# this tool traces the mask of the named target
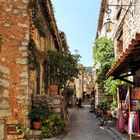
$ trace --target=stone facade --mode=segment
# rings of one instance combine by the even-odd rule
[[[84,65],[80,64],[78,66],[81,70],[80,71],[80,75],[79,73],[78,78],[75,78],[74,80],[75,90],[76,96],[79,100],[79,98],[83,99],[83,66]]]
[[[123,38],[122,43],[123,41],[123,46],[122,51],[125,52],[126,48],[127,50],[128,45],[132,39],[133,38],[135,37],[135,34],[140,32],[140,23],[138,19],[139,19],[140,11],[139,5],[139,1],[137,0],[123,0],[122,3],[122,5],[127,5],[131,4],[131,6],[123,6],[123,9],[120,8],[116,6],[109,6],[109,9],[111,9],[110,18],[113,23],[113,28],[111,32],[107,33],[106,33],[104,25],[105,22],[107,21],[108,15],[105,11],[106,6],[104,4],[101,8],[102,13],[100,14],[104,15],[101,17],[100,15],[99,20],[99,24],[100,28],[98,28],[97,33],[97,37],[101,37],[106,36],[112,38],[113,41],[115,46],[115,56],[116,60],[120,57],[121,53],[117,53],[118,48],[116,47],[118,46],[117,43],[119,42],[117,42],[123,30]],[[119,0],[108,0],[108,2],[107,4],[111,5],[115,5],[120,4]],[[105,2],[107,0],[101,0]]]
[[[124,6],[120,13],[120,15],[118,15],[118,20],[116,17],[119,9],[116,9],[115,6],[112,10],[112,17],[114,25],[113,24],[113,29],[111,33],[113,41],[114,41],[115,49],[115,56],[116,60],[120,57],[121,53],[117,53],[118,47],[117,45],[119,37],[120,37],[121,33],[121,31],[123,32],[122,36],[122,51],[125,52],[133,37],[134,38],[137,32],[138,34],[140,31],[140,23],[138,19],[139,19],[140,14],[139,1],[137,0],[133,0],[131,3],[132,6]],[[129,5],[130,4],[130,0],[123,0],[122,4],[126,5],[125,4]],[[110,4],[112,4],[115,2],[110,2]]]
[[[28,115],[29,109],[32,103],[32,95],[37,93],[40,94],[45,94],[44,89],[43,77],[44,67],[44,62],[48,60],[46,54],[48,50],[61,50],[64,46],[61,39],[65,39],[60,37],[59,31],[57,27],[50,0],[45,1],[47,2],[46,9],[49,8],[49,14],[53,15],[49,21],[45,17],[43,12],[39,11],[40,16],[39,17],[43,24],[43,25],[47,30],[47,37],[42,36],[37,28],[33,23],[32,14],[32,8],[29,9],[29,0],[12,0],[4,1],[6,0],[1,0],[0,5],[0,53],[0,100],[1,98],[0,107],[0,127],[2,131],[0,133],[0,139],[5,139],[7,136],[7,139],[12,140],[14,139],[14,136],[8,135],[6,129],[9,125],[20,124],[28,127],[29,125]],[[39,74],[35,69],[34,71],[29,69],[29,45],[31,36],[35,43],[35,46],[38,52],[38,56],[37,58],[39,62],[40,69]],[[49,28],[49,24],[55,28],[51,29]],[[39,83],[39,87],[37,86]]]
[[[139,19],[140,13],[140,8],[139,4],[140,4],[139,0],[123,0],[121,4],[121,2],[121,0],[102,0],[101,3],[102,3],[101,6],[98,23],[97,34],[96,36],[97,38],[106,36],[110,38],[111,38],[114,43],[114,48],[115,58],[116,62],[121,59],[123,54],[127,51],[129,44],[133,43],[132,42],[132,39],[135,39],[136,33],[140,33],[140,23],[138,19]],[[111,31],[107,33],[105,30],[104,24],[107,20],[108,16],[108,13],[104,11],[107,10],[107,6],[108,5],[117,5],[115,6],[109,6],[108,8],[112,10],[111,11],[109,15],[110,17],[110,19],[113,23],[113,27]],[[136,77],[140,77],[139,76],[137,71],[136,74],[134,77],[134,82]],[[118,5],[122,5],[126,5],[128,6],[116,6]]]
[[[27,56],[21,54],[27,53],[27,46],[29,38],[29,18],[27,8],[28,1],[18,0],[20,1],[1,1],[0,6],[1,8],[0,33],[2,37],[2,44],[0,54],[0,73],[3,73],[1,81],[2,85],[4,85],[3,94],[1,94],[1,105],[0,110],[2,106],[6,109],[3,109],[1,114],[2,116],[6,116],[5,126],[5,133],[6,131],[6,126],[7,128],[9,124],[15,124],[20,123],[26,126],[28,125],[28,121],[27,117],[28,113],[29,98],[28,89],[28,78],[23,76],[22,78],[20,75],[22,73],[27,73],[28,76]],[[6,132],[5,137],[7,137],[7,133]],[[21,82],[26,80],[23,85],[23,82]],[[22,49],[19,48],[24,48]]]
[[[1,111],[0,116],[0,138],[1,140],[6,139],[6,122],[7,116],[8,116],[10,112],[9,111],[9,89],[10,85],[9,81],[10,77],[10,69],[7,68],[7,67],[0,65],[0,113]]]

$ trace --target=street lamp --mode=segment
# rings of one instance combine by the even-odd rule
[[[107,5],[107,10],[105,9],[103,10],[107,13],[108,17],[107,20],[104,24],[105,30],[107,33],[112,31],[113,25],[113,23],[110,18],[110,13],[112,12],[110,8],[108,7],[113,6],[120,7],[120,9],[122,9],[126,11],[127,12],[131,13],[131,14],[133,13],[129,11],[129,9],[126,10],[126,9],[122,7],[128,7],[132,6],[132,2],[128,5],[123,5],[122,2],[122,0],[120,2],[121,4],[117,4]]]
[[[108,14],[107,21],[104,23],[105,31],[108,33],[112,31],[113,23],[110,18],[111,9],[108,8],[107,12],[106,10],[104,11]]]
[[[113,23],[109,18],[108,18],[106,22],[104,23],[105,31],[108,33],[112,31]]]
[[[113,23],[110,18],[111,9],[108,9],[108,11],[105,11],[108,15],[107,21],[104,23],[105,30],[107,33],[112,31]]]

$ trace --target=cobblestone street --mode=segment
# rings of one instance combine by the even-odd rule
[[[62,139],[65,140],[103,140],[120,140],[117,136],[113,135],[110,134],[106,129],[107,128],[102,128],[98,126],[99,122],[98,121],[94,116],[93,113],[89,113],[89,107],[85,106],[87,107],[85,107],[81,109],[73,109],[71,113],[70,122],[70,132]]]

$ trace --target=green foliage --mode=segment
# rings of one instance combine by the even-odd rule
[[[42,0],[34,0],[30,1],[28,8],[29,7],[32,11],[32,15],[31,16],[33,23],[42,37],[46,37],[47,34],[45,33],[47,32],[44,26],[43,25],[43,21],[42,23],[41,17],[39,13],[39,12],[42,8]]]
[[[98,39],[97,39],[94,44],[93,50],[94,60],[95,60],[95,64],[99,64],[100,66],[98,71],[98,75],[105,75],[107,73],[114,61],[114,55],[113,46],[113,42],[111,41],[112,40],[105,37],[103,37]]]
[[[30,70],[40,70],[40,67],[39,62],[37,58],[38,58],[38,52],[36,48],[36,45],[33,39],[31,38],[30,38],[28,46],[28,51],[29,49],[28,53],[28,57],[29,55],[28,60],[28,65]]]
[[[100,81],[102,84],[105,90],[106,94],[110,94],[113,95],[113,100],[112,105],[115,106],[116,106],[117,103],[116,98],[116,91],[118,86],[120,86],[124,85],[124,82],[120,81],[113,80],[113,78],[111,77],[107,78],[106,75],[106,74],[109,70],[115,61],[114,56],[113,44],[112,40],[105,37],[103,37],[98,39],[97,39],[94,44],[93,52],[95,61],[95,65],[97,64],[99,65],[99,69],[97,71],[97,81]],[[108,103],[103,102],[100,107],[101,107],[103,111],[106,107],[106,104]]]
[[[29,119],[32,121],[42,121],[40,122],[44,121],[47,116],[48,116],[49,112],[44,108],[36,107],[32,107],[29,113]]]
[[[42,130],[41,135],[42,138],[48,138],[53,136],[52,131],[53,130],[51,125],[44,125],[46,126],[42,126],[41,129]]]
[[[97,108],[101,109],[104,113],[105,112],[110,109],[110,104],[107,100],[103,100],[98,106]]]
[[[128,84],[124,82],[119,80],[113,80],[113,77],[110,77],[104,81],[105,87],[105,91],[107,94],[111,94],[115,96],[116,94],[117,88],[120,87],[125,86]]]
[[[80,56],[81,55],[76,54],[72,54],[69,52],[52,51],[50,51],[48,52],[49,58],[49,63],[48,61],[49,68],[50,74],[49,72],[50,78],[51,85],[52,84],[56,84],[61,88],[65,85],[68,80],[72,81],[73,79],[74,78],[78,76],[79,72],[78,63]]]
[[[111,102],[111,106],[113,109],[117,107],[117,98],[114,98],[112,104]],[[116,97],[115,95],[114,97]]]
[[[66,126],[65,122],[64,121],[62,117],[61,119],[61,116],[57,114],[50,114],[44,122],[42,128],[42,135],[41,133],[42,138],[46,138],[50,137],[55,136],[62,133],[64,130]]]
[[[113,102],[111,104],[112,107],[117,107],[117,93],[116,95],[117,91],[117,88],[122,87],[128,86],[126,85],[128,84],[124,82],[119,80],[113,80],[113,77],[110,77],[104,81],[105,89],[106,94],[110,94],[113,95]]]
[[[27,133],[31,130],[29,128],[19,124],[17,124],[15,125],[16,131],[17,132],[21,134],[22,133]]]

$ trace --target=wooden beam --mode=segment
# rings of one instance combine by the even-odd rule
[[[135,83],[126,79],[125,79],[121,77],[114,77],[114,79],[118,79],[127,83],[132,84],[130,85],[135,85]]]

